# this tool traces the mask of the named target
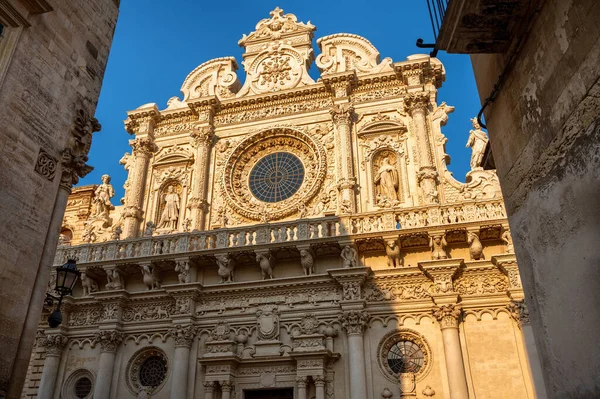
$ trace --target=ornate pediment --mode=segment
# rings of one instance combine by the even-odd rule
[[[316,62],[323,76],[342,72],[355,71],[357,75],[378,73],[383,72],[393,72],[392,58],[386,58],[380,62],[380,55],[377,49],[366,39],[357,35],[343,33],[326,36],[316,41],[321,50],[321,54],[317,57]]]
[[[241,46],[247,47],[252,44],[258,42],[270,41],[284,39],[300,35],[309,35],[309,42],[312,38],[313,32],[317,29],[310,22],[306,23],[298,22],[297,17],[293,14],[284,14],[284,11],[277,6],[273,11],[270,12],[271,18],[266,18],[258,22],[256,26],[256,30],[248,35],[244,34],[238,43]]]
[[[234,57],[224,57],[210,60],[202,64],[192,71],[186,78],[181,88],[181,90],[184,95],[184,101],[192,99],[214,96],[220,99],[233,98],[241,86],[236,73],[238,66]]]

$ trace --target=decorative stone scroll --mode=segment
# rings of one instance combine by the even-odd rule
[[[357,75],[369,74],[387,72],[393,72],[392,59],[386,58],[380,62],[380,55],[377,49],[366,39],[357,35],[343,33],[326,36],[316,40],[322,52],[316,59],[316,64],[319,68],[323,76],[342,72],[355,71]]]
[[[212,96],[222,99],[234,97],[239,90],[241,85],[236,73],[238,66],[234,57],[224,57],[210,60],[202,64],[193,70],[186,78],[181,88],[184,97],[184,101]]]

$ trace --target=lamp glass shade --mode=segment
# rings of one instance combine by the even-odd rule
[[[68,260],[64,265],[57,268],[56,291],[63,295],[68,295],[72,293],[73,289],[78,278],[81,273],[77,270],[76,261],[74,260]]]

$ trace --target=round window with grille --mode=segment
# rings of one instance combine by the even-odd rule
[[[401,329],[389,333],[383,337],[378,347],[378,363],[381,370],[388,380],[397,383],[399,375],[403,373],[414,373],[417,380],[421,379],[430,371],[432,363],[431,351],[423,336],[415,331],[405,329]]]
[[[87,399],[92,398],[94,386],[94,376],[88,369],[78,369],[71,373],[66,380],[62,388],[62,393],[61,397],[67,399]]]
[[[252,169],[249,178],[249,186],[251,191],[255,197],[262,201],[272,203],[282,201],[289,198],[298,191],[302,184],[304,179],[304,167],[300,159],[291,153],[283,152],[277,152],[268,155],[260,159]]]
[[[92,390],[92,383],[89,377],[83,377],[76,380],[74,388],[75,396],[80,399],[84,399],[88,397]]]
[[[164,380],[166,376],[167,368],[166,361],[162,357],[158,356],[152,356],[148,358],[141,364],[139,372],[139,381],[142,386],[153,387],[153,388],[159,386]]]
[[[132,393],[137,396],[141,389],[154,396],[165,384],[168,378],[169,370],[170,370],[168,357],[161,349],[154,347],[150,347],[141,349],[134,354],[128,363],[126,370],[127,380],[127,386]]]

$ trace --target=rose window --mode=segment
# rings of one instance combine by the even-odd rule
[[[80,399],[83,399],[88,397],[91,392],[92,388],[92,383],[89,377],[82,377],[75,382],[74,389],[75,396]]]
[[[423,365],[424,355],[420,347],[413,342],[406,340],[395,342],[394,344],[390,349],[387,355],[387,361],[390,368],[396,373],[407,373],[405,372],[417,373]]]
[[[167,366],[165,361],[162,357],[158,356],[151,356],[144,361],[140,367],[139,374],[139,378],[141,386],[155,387],[161,384],[165,378],[167,370]]]
[[[277,152],[266,156],[259,160],[250,172],[249,181],[249,186],[252,193],[255,197],[262,201],[272,203],[281,201],[291,197],[301,186],[304,179],[304,167],[300,159],[292,154],[285,152]]]

